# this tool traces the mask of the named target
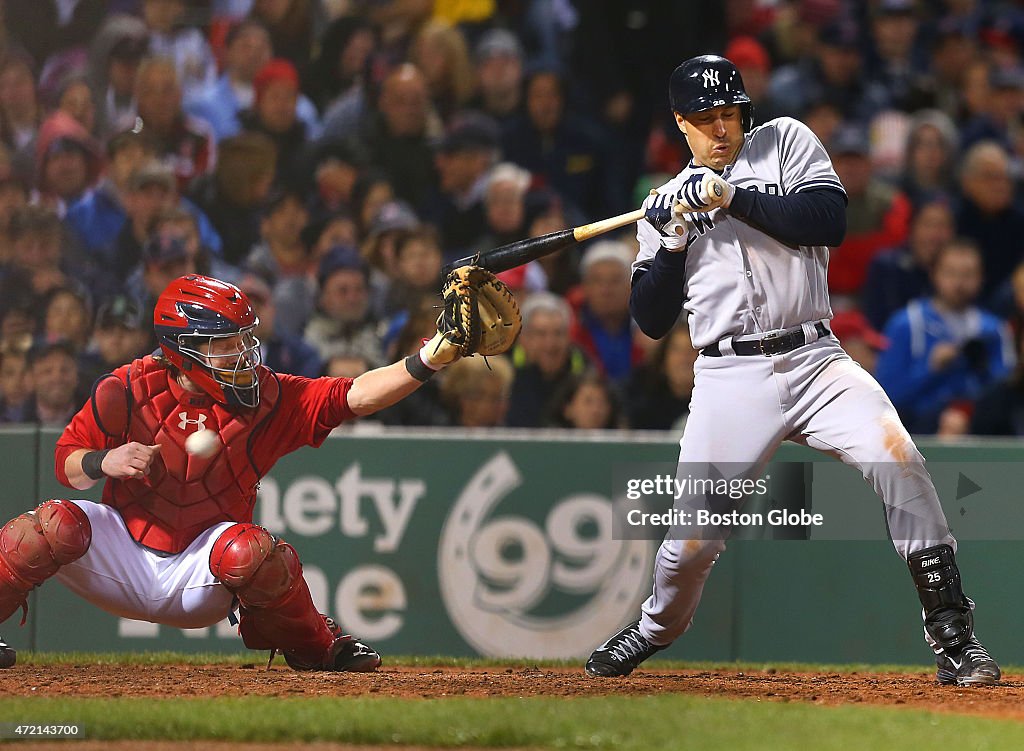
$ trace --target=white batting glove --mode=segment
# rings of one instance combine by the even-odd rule
[[[689,225],[685,212],[681,211],[680,203],[677,197],[671,194],[660,194],[653,189],[643,205],[645,212],[645,220],[658,231],[661,236],[661,245],[670,251],[677,252],[686,249]]]
[[[720,207],[728,207],[735,193],[735,187],[730,184],[709,168],[701,167],[689,172],[679,192],[679,204],[683,212],[709,212]]]

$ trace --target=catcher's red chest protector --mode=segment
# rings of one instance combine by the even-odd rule
[[[182,552],[203,531],[220,522],[251,522],[260,475],[252,460],[249,445],[253,432],[273,411],[280,394],[276,378],[265,368],[260,369],[261,401],[255,409],[228,410],[205,394],[184,390],[163,366],[148,357],[132,362],[129,372],[130,409],[126,440],[162,447],[151,465],[150,475],[141,480],[107,480],[102,500],[118,510],[133,538],[147,547],[170,553]],[[186,437],[200,429],[212,430],[219,434],[222,445],[216,453],[207,458],[187,454],[184,448]]]

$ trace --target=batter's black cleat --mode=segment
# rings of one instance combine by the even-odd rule
[[[640,663],[665,647],[651,645],[640,632],[638,620],[617,633],[594,651],[586,664],[585,669],[588,674],[595,677],[627,677]]]
[[[325,616],[325,620],[334,635],[334,641],[322,659],[316,663],[307,662],[286,651],[284,655],[288,665],[297,671],[373,672],[382,664],[382,658],[374,649],[351,636],[343,634],[340,628],[333,619]]]
[[[5,643],[2,637],[0,637],[0,669],[5,669],[13,667],[16,662],[16,651]]]
[[[945,685],[970,686],[993,686],[1001,679],[1001,672],[999,667],[976,637],[972,635],[968,642],[957,651],[945,651],[936,653],[937,668],[936,679],[938,683]]]

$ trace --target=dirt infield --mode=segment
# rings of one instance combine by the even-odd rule
[[[267,670],[264,665],[220,666],[131,665],[123,666],[87,664],[75,665],[20,666],[0,673],[0,696],[152,697],[281,696],[384,696],[409,698],[558,696],[649,695],[673,693],[827,705],[858,704],[919,706],[926,709],[1024,720],[1024,681],[1019,675],[1007,675],[999,687],[970,689],[935,685],[931,674],[827,673],[796,673],[770,669],[748,673],[724,670],[702,671],[639,671],[627,679],[592,679],[577,669],[530,668],[437,668],[385,667],[373,674],[295,673],[280,663]]]

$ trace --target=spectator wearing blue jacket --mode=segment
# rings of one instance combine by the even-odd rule
[[[934,296],[914,300],[891,318],[884,332],[890,346],[879,357],[876,377],[898,410],[908,430],[918,433],[935,433],[943,410],[952,403],[976,400],[987,386],[1005,377],[1016,363],[1009,328],[1003,321],[972,304],[982,287],[983,275],[981,255],[976,245],[967,240],[955,240],[940,249],[931,272]]]
[[[108,166],[106,176],[67,209],[64,222],[84,252],[99,264],[109,267],[118,262],[115,239],[123,229],[128,217],[125,205],[126,194],[132,190],[132,182],[139,170],[156,158],[156,144],[140,131],[128,130],[113,136],[107,144]],[[217,255],[221,254],[222,240],[205,214],[187,199],[180,198],[181,206],[195,216],[204,245]]]
[[[217,142],[236,135],[243,129],[238,115],[244,110],[251,108],[255,101],[255,79],[260,70],[271,60],[273,51],[268,30],[256,20],[246,20],[238,23],[229,30],[225,40],[224,71],[215,81],[185,100],[183,107],[187,114],[200,118],[211,124]],[[315,106],[305,95],[299,95],[296,106],[296,116],[306,127],[307,134],[315,135],[319,127],[319,117]]]

